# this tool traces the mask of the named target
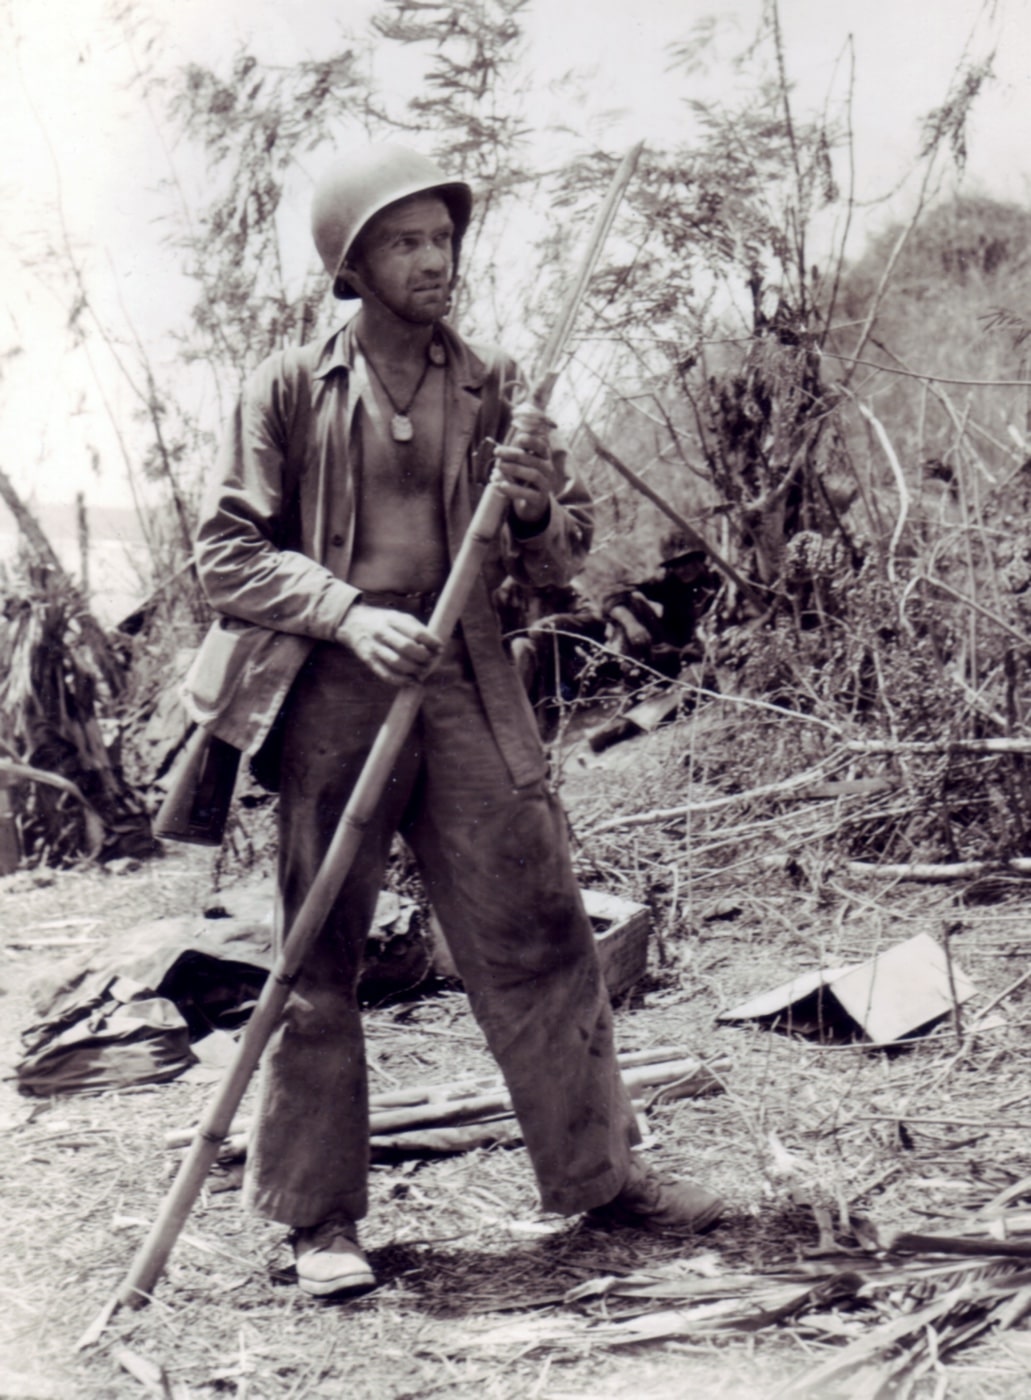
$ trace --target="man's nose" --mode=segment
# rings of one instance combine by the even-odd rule
[[[447,272],[451,263],[451,247],[439,244],[433,240],[428,240],[422,245],[420,263],[423,270]]]

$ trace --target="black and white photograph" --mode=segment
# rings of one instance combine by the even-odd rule
[[[175,0],[3,0],[0,447],[0,1400],[1022,1400],[1031,1386],[1031,0]]]

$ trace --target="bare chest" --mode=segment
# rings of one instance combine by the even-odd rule
[[[381,385],[373,384],[362,423],[362,495],[368,509],[377,500],[425,495],[439,496],[443,464],[445,419],[443,370],[432,367],[411,404],[389,396]]]
[[[361,420],[361,463],[357,499],[355,543],[349,580],[365,590],[431,591],[440,587],[447,573],[448,561],[442,479],[445,435],[444,371],[434,368],[403,417],[408,421],[398,434],[398,408],[383,391],[364,396]]]

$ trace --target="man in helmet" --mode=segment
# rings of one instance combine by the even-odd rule
[[[720,578],[709,565],[706,550],[694,546],[677,530],[663,539],[661,569],[647,578],[614,592],[606,600],[605,607],[614,635],[614,643],[626,656],[643,661],[670,678],[676,678],[685,664],[701,660],[705,650],[695,641],[698,625],[719,594]]]
[[[471,191],[421,155],[395,146],[375,146],[326,172],[313,200],[313,236],[338,298],[361,299],[356,315],[324,343],[287,348],[262,363],[243,391],[202,516],[197,545],[199,575],[218,617],[186,682],[192,717],[269,769],[273,742],[279,747],[279,928],[290,929],[398,685],[425,683],[424,700],[339,896],[300,973],[264,1060],[245,1192],[253,1210],[292,1227],[299,1284],[315,1296],[354,1292],[374,1283],[355,1228],[367,1207],[368,1094],[355,984],[391,841],[398,830],[412,849],[479,1023],[505,1076],[547,1210],[703,1229],[719,1215],[719,1199],[699,1187],[658,1183],[631,1156],[637,1126],[613,1056],[611,1012],[567,851],[563,815],[546,784],[545,762],[529,706],[504,654],[491,598],[506,573],[531,587],[565,582],[582,562],[592,534],[589,500],[544,432],[527,419],[506,448],[519,372],[503,351],[465,343],[445,320],[471,207]],[[508,515],[453,635],[441,644],[425,625],[491,471],[509,499]]]

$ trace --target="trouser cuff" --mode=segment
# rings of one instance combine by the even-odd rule
[[[577,1215],[606,1204],[616,1196],[625,1184],[629,1174],[631,1161],[629,1150],[625,1162],[613,1166],[588,1182],[541,1192],[541,1204],[544,1211],[567,1216]]]
[[[305,1228],[314,1226],[336,1216],[345,1216],[354,1222],[366,1216],[368,1206],[366,1190],[327,1197],[314,1197],[309,1193],[287,1191],[279,1189],[263,1189],[245,1179],[243,1197],[245,1208],[262,1217],[293,1228]]]

